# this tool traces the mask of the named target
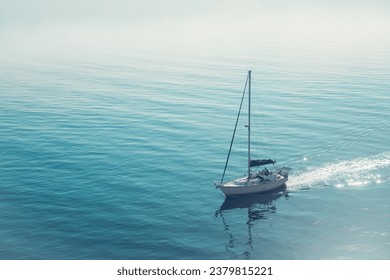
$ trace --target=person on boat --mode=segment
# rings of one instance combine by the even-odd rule
[[[271,174],[270,173],[268,169],[266,168],[264,168],[264,171],[263,169],[262,174],[267,176]]]
[[[260,175],[258,173],[257,178],[259,178],[262,183],[264,180],[264,178]]]

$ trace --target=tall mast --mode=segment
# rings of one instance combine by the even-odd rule
[[[227,158],[225,164],[225,166],[223,174],[221,180],[220,185],[222,185],[225,174],[229,160],[235,135],[238,123],[240,116],[241,111],[245,95],[246,89],[248,82],[248,76],[245,83],[245,86],[243,91],[238,114],[236,120],[235,127],[233,133]]]
[[[249,84],[248,91],[248,126],[247,124],[248,130],[248,182],[250,178],[251,165],[250,146],[251,139],[250,138],[251,116],[251,70],[249,70],[248,73],[248,80]]]

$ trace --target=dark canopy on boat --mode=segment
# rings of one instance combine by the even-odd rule
[[[260,160],[251,160],[250,165],[250,167],[259,166],[271,164],[273,164],[276,162],[270,159],[262,159]]]

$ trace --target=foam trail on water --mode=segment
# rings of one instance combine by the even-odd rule
[[[343,161],[336,163],[328,164],[324,166],[310,168],[310,170],[301,173],[291,174],[287,183],[288,189],[297,189],[307,187],[311,187],[315,185],[333,185],[337,187],[352,186],[358,186],[365,185],[371,182],[381,183],[384,178],[382,179],[380,175],[369,172],[379,169],[390,167],[390,153],[382,153],[384,154],[377,155],[373,157],[361,158],[349,161]]]

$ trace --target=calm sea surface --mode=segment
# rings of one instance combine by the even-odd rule
[[[390,55],[388,48],[355,46],[340,52],[306,47],[302,49],[275,48],[271,45],[218,55],[200,53],[106,52],[97,52],[92,55],[26,55],[17,59],[1,55],[0,86],[0,259],[390,259]],[[293,168],[286,189],[269,194],[242,199],[227,200],[212,183],[221,177],[248,68],[253,70],[253,94],[258,100],[253,109],[264,125],[256,132],[264,149],[257,150],[264,157],[277,159],[277,167],[286,166]],[[227,177],[242,176],[245,172],[245,164],[233,158]]]

